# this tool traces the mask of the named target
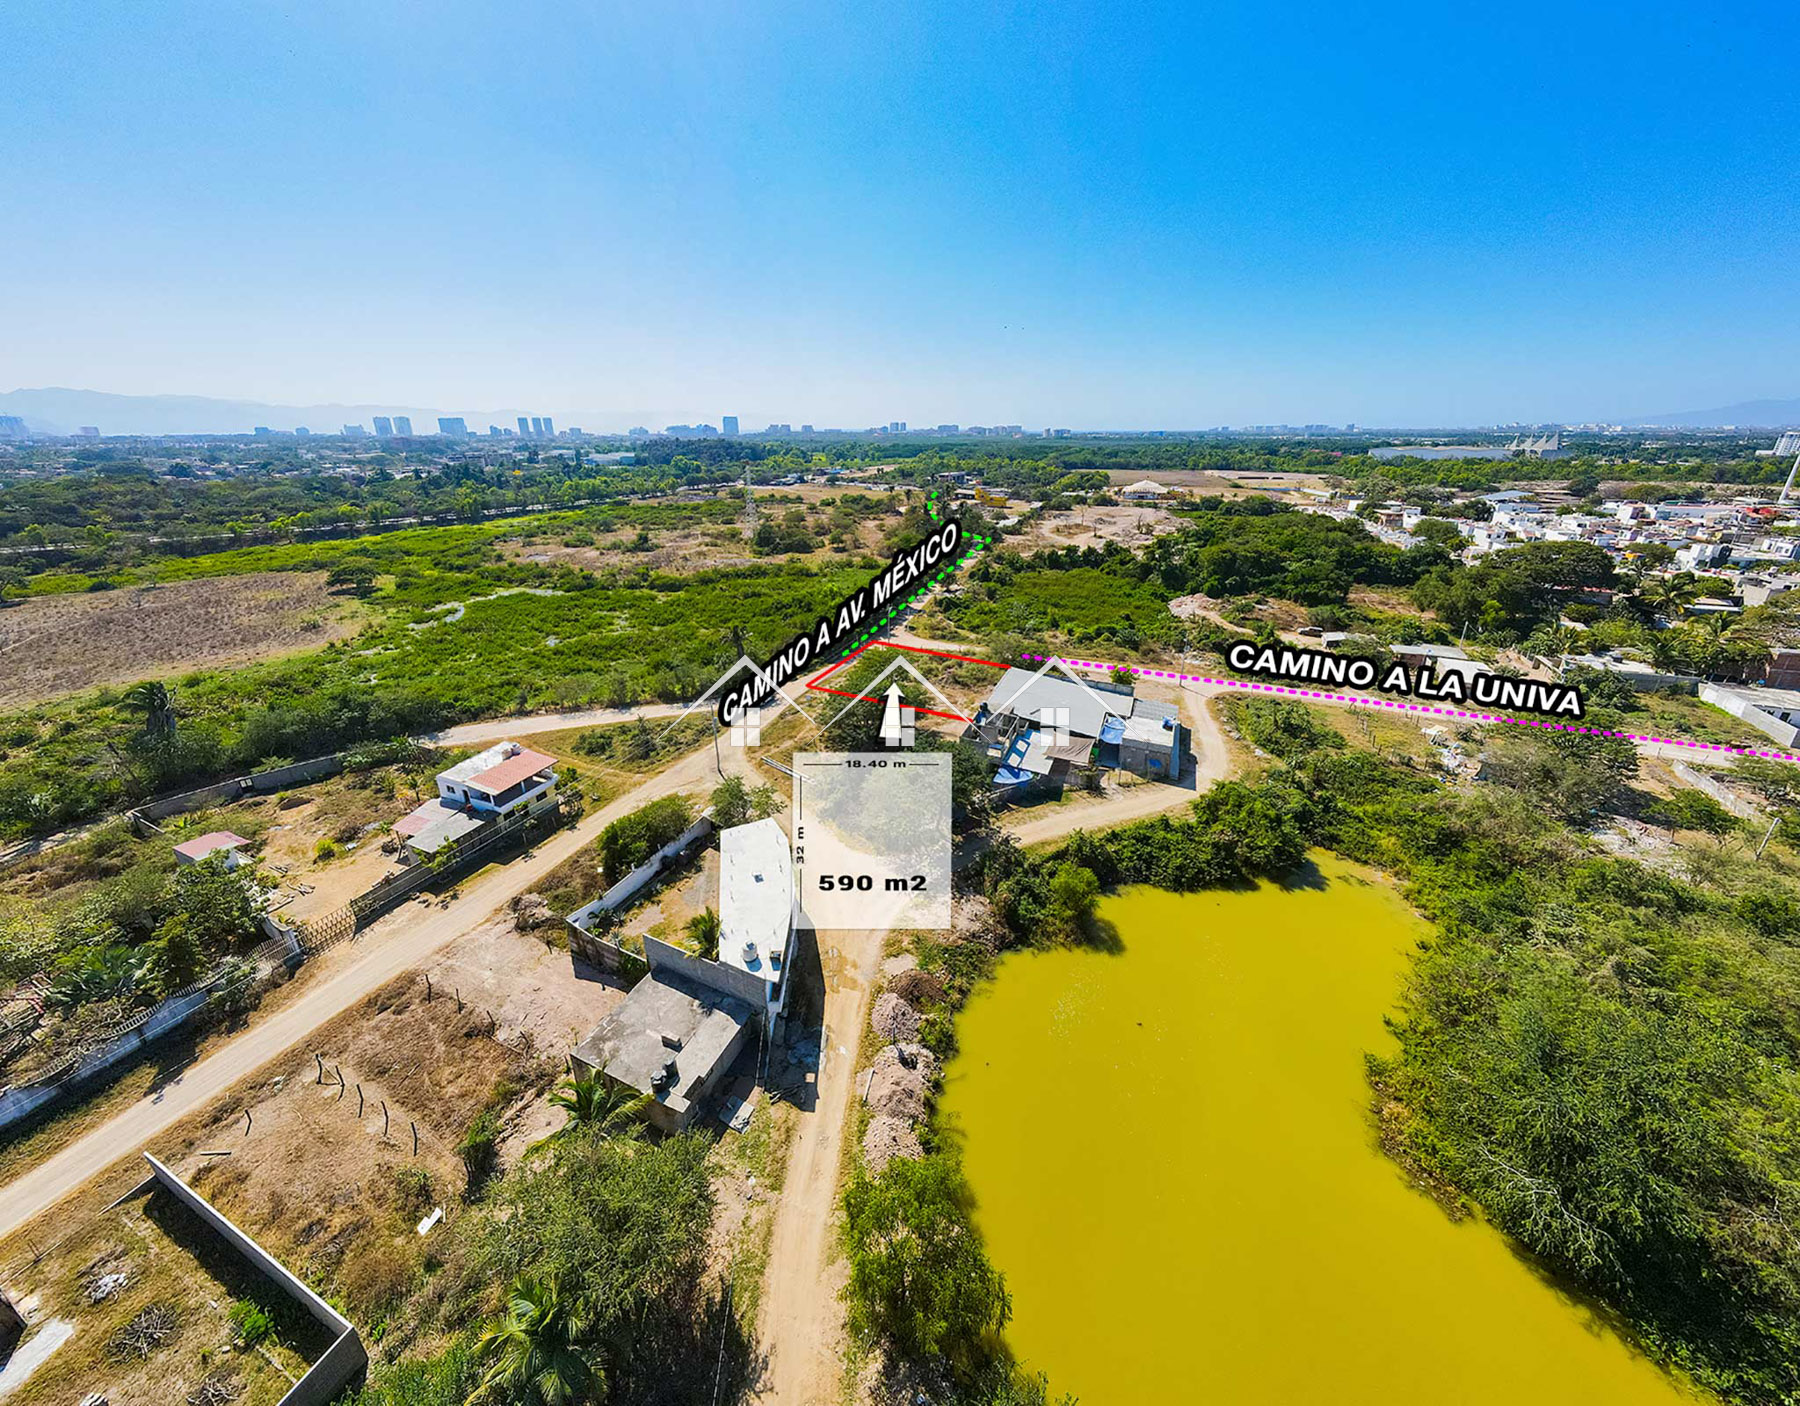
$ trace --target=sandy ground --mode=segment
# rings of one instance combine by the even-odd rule
[[[205,667],[240,664],[296,649],[315,649],[354,633],[361,613],[354,601],[327,593],[324,573],[270,572],[80,594],[37,597],[0,610],[0,707],[17,708],[103,684],[124,684]]]
[[[499,1037],[513,1043],[526,1036],[537,1050],[559,1056],[579,1043],[624,999],[626,988],[602,972],[571,956],[567,949],[546,944],[538,935],[517,933],[508,915],[498,915],[442,950],[425,967],[438,989],[460,994],[465,1002],[493,1015]]]
[[[1184,522],[1159,506],[1134,504],[1109,507],[1084,507],[1066,512],[1045,513],[1033,520],[1028,531],[1020,537],[1005,539],[1007,549],[1030,552],[1051,548],[1101,546],[1108,542],[1139,545],[1180,528]]]
[[[464,880],[446,906],[409,904],[384,921],[380,935],[372,933],[358,961],[320,982],[162,1087],[156,1094],[125,1109],[0,1190],[0,1233],[10,1233],[78,1189],[117,1159],[134,1153],[156,1134],[205,1104],[403,971],[432,964],[441,951],[488,920],[510,897],[532,891],[543,877],[582,846],[593,843],[605,825],[656,797],[706,787],[716,777],[711,745],[691,753],[569,829],[554,834],[531,853]],[[750,777],[752,763],[739,751],[725,749],[726,767]]]
[[[855,1054],[879,972],[885,931],[828,932],[821,936],[821,955],[826,984],[825,1012],[816,1100],[802,1115],[789,1155],[787,1174],[772,1233],[757,1336],[767,1355],[762,1378],[752,1389],[749,1400],[786,1406],[822,1406],[837,1401],[840,1366],[841,1307],[837,1293],[843,1278],[830,1259],[839,1170],[853,1089]]]

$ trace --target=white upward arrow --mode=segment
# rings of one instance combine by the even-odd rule
[[[914,739],[913,730],[909,725],[913,709],[903,704],[898,682],[891,683],[886,693],[886,700],[880,735],[887,744],[896,747],[910,745]]]

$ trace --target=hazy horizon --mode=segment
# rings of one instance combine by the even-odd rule
[[[10,285],[0,384],[316,406],[500,407],[692,421],[865,426],[900,419],[1088,428],[1310,422],[1440,426],[1609,420],[1794,396],[1800,356],[1800,101],[1768,68],[1800,33],[1792,7],[1750,2],[1724,18],[1669,4],[1463,14],[1409,2],[1369,15],[1311,9],[893,4],[852,11],[807,2],[736,12],[701,5],[478,8],[329,3],[285,13],[105,1],[79,9],[26,4],[0,14],[9,88],[0,123],[17,210],[0,234]]]
[[[20,415],[39,432],[73,434],[80,425],[93,424],[105,435],[247,434],[260,425],[284,433],[303,426],[315,434],[337,434],[344,424],[357,423],[372,431],[374,416],[411,415],[416,435],[436,433],[435,416],[454,415],[464,418],[471,433],[482,435],[490,424],[510,429],[519,415],[552,416],[557,428],[618,435],[639,424],[655,433],[676,424],[722,426],[723,415],[735,415],[745,436],[761,434],[773,420],[734,409],[708,415],[571,408],[539,403],[503,408],[434,407],[386,403],[283,405],[190,395],[136,397],[76,388],[48,387],[0,391],[0,414]],[[1358,431],[1398,435],[1479,432],[1521,425],[1616,423],[1627,427],[1692,429],[1729,427],[1752,431],[1800,426],[1800,398],[1736,403],[1729,407],[1663,413],[1660,417],[1590,417],[1583,421],[1532,420],[1506,423],[1385,425],[1352,421]],[[1056,426],[1076,434],[1203,433],[1220,427],[1194,424],[1088,425]],[[796,419],[790,422],[795,432],[808,423],[820,431],[859,433],[881,426],[840,425]],[[932,431],[943,420],[898,417],[913,431]],[[1307,416],[1273,423],[1293,427],[1323,423]],[[967,424],[1020,424],[1002,415]],[[1025,433],[1036,434],[1049,426],[1020,425]],[[1246,424],[1224,427],[1239,432],[1252,428]]]

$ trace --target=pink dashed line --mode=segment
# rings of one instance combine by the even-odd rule
[[[1145,669],[1137,666],[1123,666],[1131,673],[1250,690],[1273,692],[1355,705],[1378,706],[1483,721],[1582,733],[1642,742],[1679,746],[1775,760],[1800,763],[1800,755],[1720,744],[1611,731],[1547,720],[1485,714],[1432,706],[1293,688],[1277,685]],[[1063,659],[1064,663],[1079,668],[1111,670],[1122,666],[1095,661]],[[1030,662],[1043,662],[1056,657],[1025,653],[1019,657]]]

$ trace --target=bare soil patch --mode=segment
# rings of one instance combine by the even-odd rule
[[[1120,505],[1111,507],[1084,507],[1070,511],[1044,513],[1033,520],[1028,531],[1020,539],[1009,540],[1008,546],[1024,552],[1070,547],[1100,547],[1111,541],[1137,547],[1184,525],[1175,515],[1156,505]]]
[[[100,685],[119,685],[202,667],[245,663],[304,648],[316,648],[354,634],[362,615],[355,602],[327,592],[324,573],[267,572],[82,594],[38,597],[0,611],[0,707],[19,708]]]
[[[429,968],[436,989],[453,994],[459,991],[465,1003],[492,1017],[499,1038],[513,1045],[529,1040],[531,1047],[559,1060],[586,1036],[624,999],[628,987],[535,933],[521,934],[514,930],[510,917],[500,916],[449,946]],[[543,929],[545,936],[560,937],[555,929]]]

